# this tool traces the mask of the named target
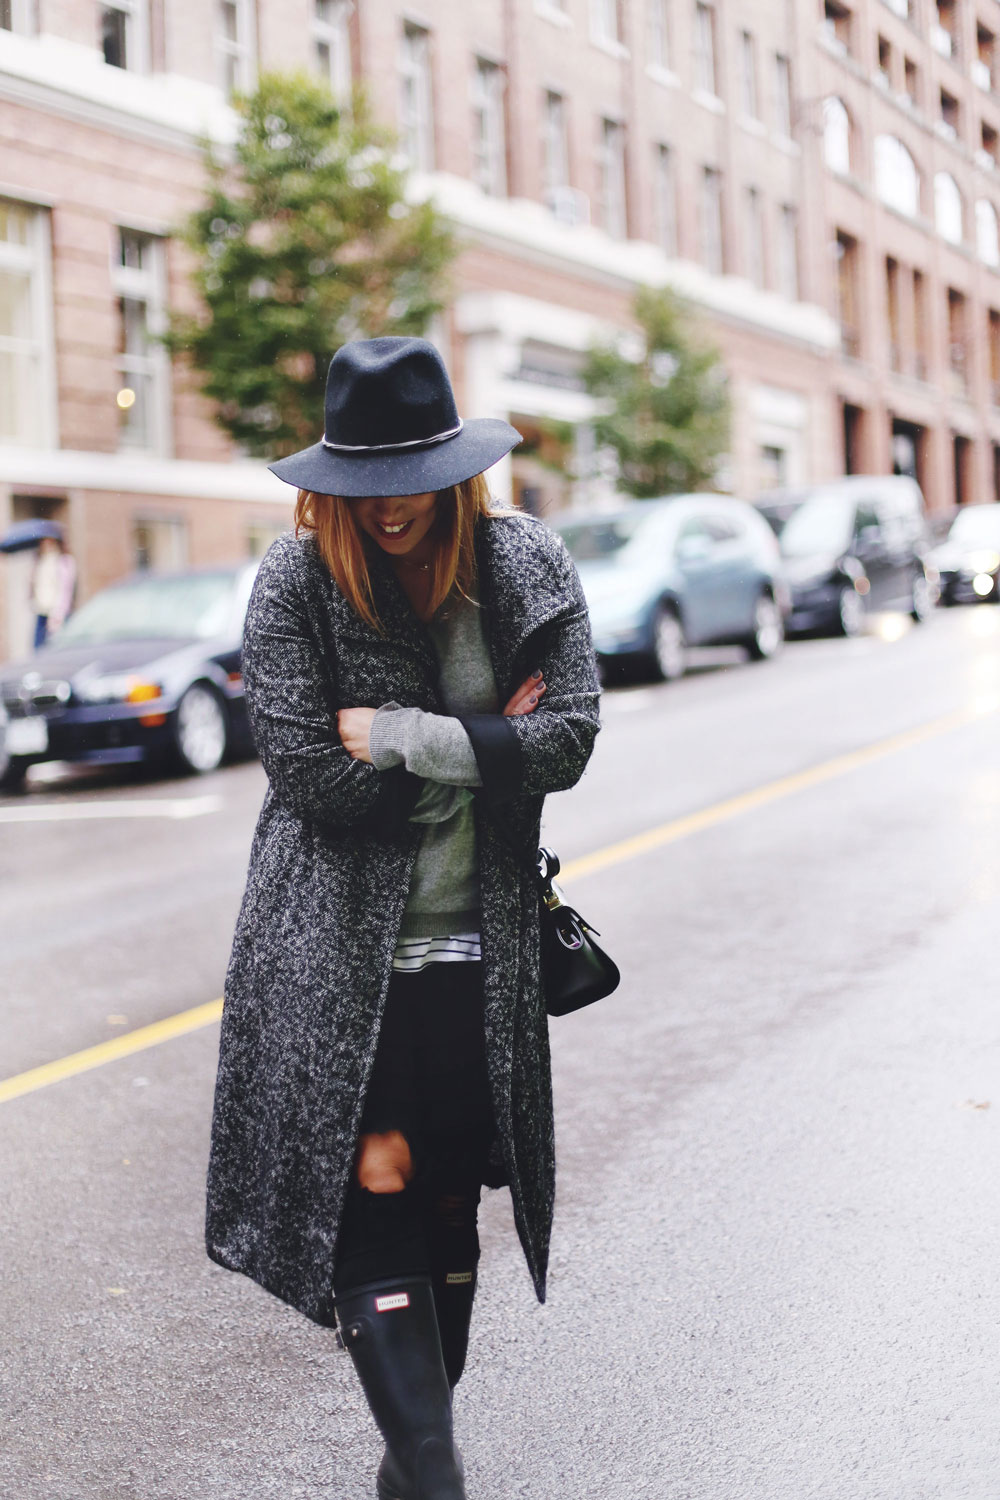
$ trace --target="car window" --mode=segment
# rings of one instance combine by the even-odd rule
[[[674,522],[660,509],[647,510],[638,502],[633,511],[598,520],[564,524],[556,528],[575,563],[583,563],[600,561],[631,562],[650,546],[659,546]]]
[[[850,545],[853,508],[841,495],[818,494],[804,501],[790,516],[780,534],[781,554],[791,558],[844,553]]]
[[[126,639],[205,639],[224,633],[231,627],[237,574],[228,570],[216,572],[152,576],[136,579],[101,591],[83,605],[51,640],[60,646],[91,644]]]
[[[855,513],[854,528],[854,534],[855,538],[859,537],[864,530],[869,527],[880,527],[880,516],[875,503],[871,500],[865,499],[857,502]]]
[[[706,525],[711,536],[718,542],[731,540],[742,535],[742,528],[733,517],[721,514],[712,514],[705,518]]]
[[[678,541],[685,542],[695,538],[710,540],[714,538],[714,533],[709,524],[708,518],[703,516],[689,518],[682,526],[678,536]]]

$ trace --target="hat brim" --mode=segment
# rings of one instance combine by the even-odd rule
[[[488,469],[522,441],[522,435],[503,419],[484,418],[468,420],[455,437],[423,448],[401,449],[380,453],[350,454],[330,449],[320,442],[267,466],[281,480],[302,490],[345,497],[406,495],[425,493],[447,488]]]

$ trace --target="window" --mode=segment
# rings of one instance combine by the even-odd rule
[[[713,7],[702,3],[697,3],[695,13],[695,75],[696,87],[711,95],[716,95],[715,19]]]
[[[428,171],[434,167],[432,96],[429,32],[409,23],[404,23],[401,39],[399,64],[400,82],[400,132],[404,149],[411,167],[417,170]]]
[[[133,528],[133,552],[135,568],[139,570],[161,570],[170,571],[187,566],[189,559],[188,536],[188,523],[183,517],[136,518]]]
[[[839,98],[831,96],[825,99],[823,105],[823,138],[824,158],[827,166],[833,171],[845,175],[851,172],[850,129],[850,121],[846,107]]]
[[[740,41],[741,89],[741,106],[744,114],[752,118],[758,118],[758,104],[756,70],[756,53],[754,37],[749,31],[742,31]]]
[[[504,106],[505,79],[503,69],[491,62],[477,57],[474,67],[472,85],[473,135],[473,177],[483,191],[495,196],[503,196],[506,191],[506,152]]]
[[[705,167],[702,172],[700,225],[701,235],[701,255],[704,266],[714,274],[722,274],[724,266],[722,183],[722,175],[717,169]]]
[[[890,43],[880,34],[877,39],[877,80],[882,87],[890,89],[892,81],[892,55]]]
[[[980,23],[977,26],[977,55],[970,66],[970,73],[977,86],[986,92],[991,92],[993,85],[993,72],[995,57],[995,35]]]
[[[914,373],[918,379],[926,379],[928,370],[928,325],[926,279],[922,272],[917,269],[913,270]]]
[[[990,309],[988,315],[988,354],[990,385],[990,401],[995,406],[1000,405],[1000,311]]]
[[[947,57],[957,57],[957,20],[954,0],[938,0],[936,21],[932,21],[930,28],[930,38],[932,46],[941,55]]]
[[[975,206],[976,240],[977,254],[985,264],[995,267],[1000,267],[1000,237],[998,237],[998,219],[996,210],[990,200],[978,199]]]
[[[670,67],[671,52],[670,45],[669,12],[669,0],[649,0],[649,39],[650,63],[665,69]]]
[[[791,139],[793,132],[792,98],[791,85],[791,69],[789,57],[781,54],[775,54],[775,128],[780,136]]]
[[[677,200],[673,153],[667,145],[660,144],[655,147],[654,163],[656,206],[656,230],[659,244],[668,256],[675,256],[678,250],[677,231]]]
[[[41,447],[54,441],[51,419],[52,376],[49,330],[48,284],[48,221],[43,212],[0,198],[0,441]]]
[[[856,359],[861,353],[858,245],[854,238],[838,230],[834,246],[837,271],[837,310],[841,331],[841,346],[844,353]]]
[[[619,44],[623,42],[619,0],[591,0],[591,31],[594,40]]]
[[[100,42],[105,62],[111,66],[136,71],[145,71],[148,67],[147,15],[146,0],[112,0],[99,7]]]
[[[823,34],[828,44],[836,50],[850,54],[852,41],[851,30],[852,17],[851,11],[837,0],[825,0],[824,7]]]
[[[601,132],[599,154],[599,193],[603,226],[609,234],[624,238],[627,232],[627,213],[625,175],[625,128],[620,122],[604,118],[601,122]]]
[[[778,290],[787,298],[795,300],[799,297],[799,258],[797,209],[790,205],[782,205],[779,213],[777,256]]]
[[[557,92],[546,91],[543,104],[543,175],[546,194],[568,186],[570,181],[567,113],[565,97]]]
[[[220,86],[227,97],[238,91],[247,91],[252,87],[254,79],[254,39],[252,25],[252,13],[248,0],[216,0],[217,31],[216,38]]]
[[[763,207],[761,193],[755,188],[751,187],[746,190],[745,201],[746,256],[745,271],[746,276],[756,287],[764,286],[764,230]]]
[[[996,168],[1000,163],[1000,151],[998,151],[998,136],[996,131],[984,121],[981,128],[981,146],[983,161],[980,163],[990,169]]]
[[[967,349],[966,298],[954,288],[949,288],[947,293],[948,303],[949,367],[951,390],[964,393],[967,383]]]
[[[0,28],[19,34],[30,35],[37,31],[34,0],[0,0]]]
[[[166,452],[169,415],[169,362],[164,348],[155,338],[166,326],[164,244],[154,237],[123,229],[118,234],[116,263],[113,268],[113,284],[118,297],[119,326],[117,364],[120,384],[116,399],[119,412],[119,447],[161,453]]]
[[[960,120],[958,100],[947,91],[942,89],[939,96],[939,133],[950,139],[956,138],[959,132]]]
[[[911,58],[904,58],[904,95],[911,105],[916,108],[920,107],[919,86],[919,74],[917,65]]]
[[[250,523],[246,531],[247,555],[252,559],[262,557],[272,543],[289,530],[288,522],[276,520]]]
[[[891,368],[898,373],[902,368],[902,358],[900,320],[900,277],[898,261],[891,257],[886,257],[885,266],[886,318],[889,338],[889,360]]]
[[[350,99],[352,80],[349,21],[351,9],[350,0],[314,0],[312,32],[315,65],[337,100],[346,102]]]
[[[920,210],[920,181],[915,161],[907,148],[898,138],[887,135],[878,135],[875,140],[874,169],[876,194],[883,203],[910,217],[916,217]]]
[[[934,184],[935,225],[940,235],[950,243],[961,244],[964,238],[964,219],[962,198],[956,181],[948,172],[935,173]]]

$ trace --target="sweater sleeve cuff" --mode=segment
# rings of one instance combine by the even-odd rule
[[[402,727],[398,721],[408,713],[419,712],[418,710],[404,710],[397,704],[389,702],[378,709],[372,722],[369,735],[369,752],[373,764],[377,770],[384,771],[405,763],[405,740],[400,733]]]

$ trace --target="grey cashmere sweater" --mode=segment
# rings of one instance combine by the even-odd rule
[[[499,705],[479,607],[456,592],[448,598],[427,625],[440,665],[440,694],[449,716],[388,703],[379,708],[371,727],[369,746],[373,764],[381,771],[402,764],[425,783],[409,821],[426,825],[414,867],[400,937],[439,937],[480,930],[480,891],[472,796],[468,788],[482,783],[468,734],[454,714],[495,713]]]

